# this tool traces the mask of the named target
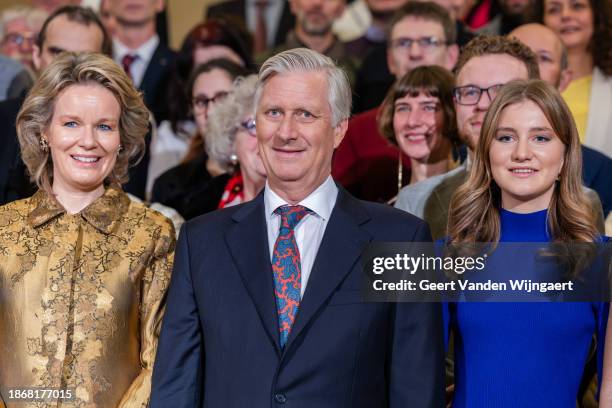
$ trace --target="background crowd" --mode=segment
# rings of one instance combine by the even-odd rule
[[[33,236],[15,251],[54,251],[61,239],[73,242],[46,267],[57,273],[53,285],[26,295],[45,299],[54,317],[36,329],[52,337],[66,334],[65,350],[81,347],[94,364],[108,364],[90,344],[105,340],[103,329],[86,330],[88,307],[105,302],[104,286],[124,284],[107,280],[102,272],[115,268],[124,270],[142,285],[133,303],[104,309],[110,331],[117,318],[132,322],[138,313],[147,326],[127,335],[121,393],[108,394],[102,404],[135,404],[148,400],[153,360],[174,251],[174,238],[185,220],[255,199],[266,184],[267,174],[258,147],[255,111],[258,104],[257,73],[264,61],[286,50],[304,47],[331,58],[347,75],[353,96],[345,137],[335,150],[330,168],[333,179],[356,198],[396,207],[426,220],[434,239],[497,241],[562,239],[595,241],[612,231],[612,0],[344,0],[227,0],[197,11],[203,20],[189,30],[178,50],[169,48],[164,0],[103,0],[95,2],[35,0],[0,11],[0,203],[10,205],[0,215],[2,227],[29,223],[37,228],[64,211],[66,216],[42,242]],[[595,405],[596,378],[602,379],[603,347],[607,310],[601,303],[563,309],[572,320],[566,339],[551,345],[543,341],[560,309],[497,306],[494,310],[471,305],[446,310],[447,324],[462,334],[456,345],[459,379],[446,375],[456,406],[487,406],[491,397],[512,399],[512,388],[500,388],[498,378],[483,375],[509,363],[521,337],[515,333],[503,339],[509,354],[501,356],[498,348],[481,348],[481,342],[500,342],[496,334],[532,330],[534,340],[527,345],[535,354],[575,352],[569,362],[548,361],[549,383],[531,384],[528,398],[515,405],[556,400],[559,406],[574,400],[585,407]],[[515,192],[505,189],[503,176],[496,175],[494,159],[537,164],[535,170],[525,164],[519,171],[530,172],[559,167],[547,176],[558,189],[545,198],[560,217],[549,220],[544,212],[526,220],[504,210]],[[79,128],[79,122],[68,117],[55,124],[58,111],[108,106],[109,114],[83,112],[84,121],[109,137],[97,155],[68,156],[68,128]],[[523,122],[549,122],[565,153],[554,156],[532,147],[508,153],[501,144],[521,140]],[[538,317],[523,328],[512,325],[484,335],[474,319],[492,324],[501,316],[514,316],[533,313]],[[80,179],[71,161],[108,163],[96,179]],[[29,342],[27,333],[20,333],[9,343],[0,342],[6,348],[28,347],[31,358],[51,351]],[[86,373],[58,353],[48,365],[51,375],[65,376],[66,370]],[[73,277],[87,272],[87,261],[99,266],[99,280],[75,291]],[[32,260],[21,257],[13,284],[34,268]],[[82,269],[61,273],[65,259],[81,261]],[[499,122],[512,131],[507,140],[490,131]],[[89,230],[68,216],[86,210]],[[27,366],[14,358],[8,364],[25,379]],[[113,253],[114,259],[99,259],[92,248],[97,246]],[[122,216],[125,222],[116,236],[107,232]],[[550,396],[549,391],[562,383],[567,395]],[[36,210],[29,215],[21,200],[29,197]],[[11,230],[0,234],[9,243],[19,232]],[[100,200],[117,210],[106,216]],[[4,324],[18,332],[19,320]],[[61,329],[63,319],[80,322]],[[466,363],[472,354],[480,354],[476,364]],[[94,383],[98,379],[84,375],[80,381]],[[546,233],[547,222],[554,224],[552,236]],[[116,106],[108,102],[109,95],[121,102]],[[515,368],[529,376],[529,366]],[[70,195],[74,185],[84,194]],[[147,267],[132,267],[136,259]],[[170,218],[170,224],[151,207]],[[572,375],[554,381],[571,369]],[[523,213],[540,208],[519,208]]]

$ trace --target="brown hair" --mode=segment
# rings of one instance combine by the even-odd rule
[[[458,135],[455,110],[453,99],[454,77],[448,70],[439,66],[421,66],[410,71],[394,84],[385,97],[377,117],[379,132],[393,144],[397,146],[393,124],[395,101],[408,95],[414,98],[422,93],[428,96],[438,98],[443,114],[443,122],[442,135],[455,144],[458,140]]]
[[[502,88],[485,115],[478,147],[468,178],[458,189],[452,198],[449,211],[448,234],[452,243],[498,242],[500,237],[500,222],[501,192],[492,176],[489,155],[491,144],[496,132],[502,112],[509,106],[528,100],[534,102],[543,112],[557,136],[565,146],[564,163],[548,209],[548,226],[553,242],[592,242],[597,238],[596,215],[590,207],[588,199],[583,189],[581,148],[577,130],[570,111],[555,88],[541,80],[520,81],[509,82]]]
[[[443,27],[445,38],[447,44],[456,44],[457,40],[456,23],[452,19],[448,11],[441,6],[430,1],[415,1],[413,0],[408,2],[396,11],[389,25],[387,38],[391,37],[391,33],[395,25],[405,18],[410,17],[437,22]]]
[[[593,34],[590,40],[588,49],[592,53],[594,65],[600,69],[608,76],[612,75],[612,5],[609,0],[589,0],[593,16]],[[544,0],[535,0],[532,4],[531,12],[528,20],[544,24]]]
[[[537,58],[531,49],[515,38],[510,38],[502,36],[479,35],[468,42],[462,51],[455,67],[455,76],[458,76],[461,70],[471,58],[493,54],[505,54],[515,58],[523,62],[527,69],[529,79],[539,79],[540,77]]]
[[[61,92],[71,86],[83,84],[97,84],[112,92],[120,106],[121,112],[119,123],[120,142],[123,149],[118,155],[115,165],[107,180],[110,183],[123,183],[127,181],[129,164],[139,160],[144,153],[146,135],[149,129],[149,111],[145,106],[141,95],[134,87],[130,78],[113,60],[101,54],[93,53],[63,53],[51,63],[38,80],[27,96],[17,117],[17,132],[23,160],[34,182],[42,189],[51,193],[53,170],[53,164],[49,150],[41,149],[40,141],[43,133],[48,129],[53,117],[56,100]]]
[[[46,37],[48,26],[54,19],[64,14],[69,21],[78,23],[89,27],[92,23],[101,30],[103,37],[102,47],[100,52],[108,56],[112,56],[112,42],[109,35],[97,14],[91,9],[91,8],[72,5],[66,5],[57,9],[45,20],[35,42],[42,51]]]

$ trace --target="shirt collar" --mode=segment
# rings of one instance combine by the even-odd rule
[[[331,176],[327,176],[329,177],[316,189],[304,199],[297,204],[302,205],[314,212],[318,216],[325,220],[329,220],[338,195],[338,188],[335,184]],[[264,202],[266,214],[269,218],[273,216],[276,209],[283,205],[288,205],[288,203],[272,190],[266,180],[266,185],[264,191]]]
[[[135,55],[146,63],[150,61],[156,49],[159,44],[159,36],[156,34],[153,36],[139,47],[135,49],[131,49],[117,39],[113,39],[113,50],[114,56],[116,61],[120,61],[124,56],[128,54]]]
[[[103,233],[110,234],[117,223],[127,211],[130,204],[130,198],[118,187],[109,185],[106,189],[104,194],[80,212],[81,216],[94,227]],[[28,222],[32,227],[37,228],[43,225],[49,221],[67,212],[56,199],[48,194],[43,190],[38,190],[32,197],[32,203],[33,209],[28,216]]]

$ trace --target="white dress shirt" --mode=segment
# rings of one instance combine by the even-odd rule
[[[330,175],[325,182],[303,200],[298,203],[312,211],[303,218],[294,229],[295,237],[301,260],[301,296],[303,297],[312,268],[328,222],[337,199],[338,189]],[[289,204],[274,192],[266,182],[264,193],[264,200],[270,257],[272,261],[274,246],[279,233],[281,216],[274,213],[277,208]]]
[[[145,74],[146,70],[159,43],[159,36],[156,34],[136,49],[131,49],[115,38],[113,40],[113,56],[115,61],[122,67],[122,60],[124,56],[130,54],[137,57],[131,65],[130,72],[135,87],[139,88],[140,87]]]
[[[284,7],[289,7],[288,1],[283,0],[268,0],[268,4],[264,12],[264,16],[266,24],[266,42],[268,47],[273,47],[275,40],[277,30],[280,22]],[[246,6],[246,21],[247,27],[251,33],[255,34],[257,21],[256,2],[258,0],[246,0],[245,4]]]

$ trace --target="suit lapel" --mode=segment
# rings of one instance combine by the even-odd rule
[[[278,353],[280,355],[278,322],[276,308],[272,271],[270,262],[263,197],[261,193],[257,198],[243,206],[233,217],[235,223],[228,231],[225,236],[229,250],[243,282],[256,308],[263,325]]]
[[[162,75],[170,62],[169,58],[163,45],[159,44],[155,50],[147,67],[141,82],[140,84],[140,88],[143,92],[147,105],[150,107],[154,100],[157,90],[155,87],[160,86],[166,86],[166,84],[160,84],[159,82]]]
[[[295,340],[307,326],[319,309],[340,284],[358,260],[364,248],[373,239],[359,226],[369,220],[369,215],[359,202],[340,188],[337,201],[327,226],[313,266],[299,310],[286,345],[285,350],[288,351]]]

